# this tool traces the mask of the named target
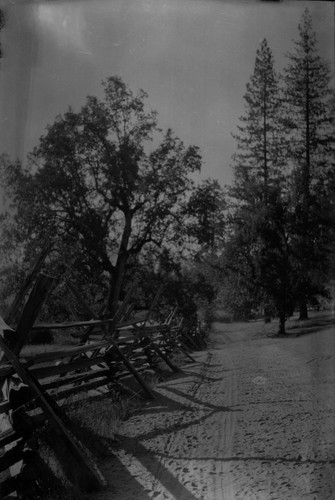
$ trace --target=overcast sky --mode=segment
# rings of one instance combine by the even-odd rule
[[[101,80],[112,75],[120,75],[135,93],[140,87],[149,93],[148,106],[159,112],[159,125],[163,128],[171,127],[186,144],[195,144],[201,148],[204,161],[202,176],[217,178],[223,183],[231,181],[230,159],[236,145],[231,136],[243,111],[243,96],[246,84],[253,70],[257,48],[266,37],[274,54],[277,70],[281,69],[285,63],[284,53],[293,48],[292,40],[298,37],[298,24],[307,5],[313,17],[321,54],[334,63],[334,3],[329,1],[308,2],[295,0],[278,2],[189,0],[34,0],[9,0],[2,3],[7,13],[7,24],[1,35],[4,57],[1,63],[0,80],[1,130],[1,151],[22,159],[36,145],[46,126],[71,105],[75,110],[79,110],[87,95],[101,95]]]

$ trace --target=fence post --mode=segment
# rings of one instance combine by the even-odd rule
[[[111,342],[117,354],[130,373],[131,373],[143,389],[147,396],[151,399],[155,398],[153,391],[149,387],[142,378],[137,371],[128,360],[117,344],[117,341],[112,337],[110,337]],[[96,316],[91,309],[81,297],[74,287],[69,285],[70,289],[74,294],[79,301],[85,306],[90,315],[91,315],[92,319],[96,319]],[[129,303],[128,302],[135,288],[136,282],[130,289],[127,294],[125,298],[125,302]],[[108,333],[108,327],[101,325],[106,334]],[[108,351],[104,357],[108,366]]]
[[[11,324],[14,320],[18,310],[23,300],[29,289],[33,283],[41,269],[50,251],[52,246],[50,242],[46,241],[43,246],[40,254],[37,258],[31,270],[25,279],[16,295],[14,300],[5,319],[7,323]]]
[[[168,366],[175,372],[179,372],[182,371],[169,360],[169,359],[161,350],[150,337],[150,334],[145,334],[144,331],[147,323],[151,317],[154,310],[160,298],[165,287],[163,283],[157,291],[152,302],[150,306],[147,314],[143,322],[143,325],[135,328],[135,330],[141,341],[142,346],[144,351],[148,357],[146,350],[151,347],[161,359],[163,359]],[[145,344],[144,339],[148,339],[150,341],[147,347]],[[148,359],[149,363],[150,365],[150,359]]]
[[[19,360],[13,351],[9,348],[4,340],[0,336],[0,348],[4,351],[7,358],[23,382],[28,385],[32,393],[38,401],[38,404],[44,412],[46,416],[59,432],[64,441],[78,461],[92,482],[94,488],[107,487],[107,482],[95,463],[90,465],[88,457],[85,456],[83,447],[81,442],[74,437],[62,420],[62,418],[57,414],[58,406],[50,397],[47,393],[44,394],[39,384],[29,372],[23,368]]]
[[[9,340],[9,345],[16,355],[19,354],[24,344],[26,337],[33,325],[39,313],[55,279],[47,275],[40,273],[24,307],[16,328]]]

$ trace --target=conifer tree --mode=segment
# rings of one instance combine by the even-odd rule
[[[327,261],[326,255],[321,256],[322,249],[327,247],[328,234],[327,227],[329,223],[326,216],[326,207],[321,201],[327,202],[330,185],[331,153],[333,149],[332,128],[329,103],[330,93],[330,72],[329,65],[318,53],[316,36],[313,30],[311,16],[307,8],[299,25],[299,37],[295,42],[294,50],[288,54],[288,64],[284,71],[284,94],[283,105],[285,112],[286,139],[288,147],[287,152],[287,159],[292,169],[292,211],[296,222],[294,230],[294,242],[298,277],[296,285],[300,304],[300,319],[307,319],[307,303],[317,292],[322,292],[323,284],[320,280],[320,263]],[[317,274],[319,283],[314,281]]]
[[[237,143],[237,151],[233,158],[235,173],[235,180],[233,192],[234,197],[239,199],[255,195],[255,184],[260,188],[257,192],[261,197],[261,202],[266,202],[271,186],[278,181],[282,174],[283,160],[282,155],[279,113],[280,111],[279,80],[274,68],[273,56],[265,38],[257,51],[254,72],[246,86],[247,90],[244,96],[245,102],[245,113],[240,119],[240,123],[237,134],[233,135]],[[247,194],[250,188],[252,193]]]
[[[256,56],[254,72],[247,85],[247,91],[245,95],[245,114],[240,118],[239,133],[234,136],[237,142],[237,151],[233,158],[235,170],[235,178],[231,193],[235,209],[233,213],[233,223],[232,234],[223,257],[228,262],[227,267],[235,277],[236,285],[243,283],[246,289],[256,289],[259,299],[259,306],[275,306],[280,322],[280,333],[284,335],[286,314],[290,306],[291,297],[290,293],[289,250],[287,230],[288,222],[287,204],[284,195],[284,153],[283,142],[285,138],[282,132],[281,105],[279,78],[274,69],[273,57],[266,40],[263,40]]]

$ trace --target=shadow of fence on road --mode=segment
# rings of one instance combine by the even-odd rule
[[[145,442],[165,436],[166,441],[169,435],[192,427],[201,425],[208,419],[218,412],[240,412],[240,409],[233,409],[228,406],[217,406],[202,400],[192,395],[176,389],[168,387],[163,388],[170,393],[171,397],[156,392],[157,398],[151,402],[144,408],[132,414],[134,416],[141,416],[146,419],[151,416],[162,414],[162,418],[159,422],[160,426],[143,433],[142,423],[138,423],[138,436],[132,437],[127,437],[116,435],[119,441],[118,450],[114,452],[115,462],[114,467],[124,468],[120,461],[120,453],[127,453],[131,462],[132,457],[144,470],[158,480],[158,484],[160,484],[172,495],[176,498],[181,498],[189,500],[199,500],[189,491],[159,458],[165,457],[169,458],[168,454],[160,454],[145,446]],[[176,412],[177,419],[168,426],[165,416],[172,412]],[[122,474],[126,474],[133,483],[134,479],[130,471],[125,472],[123,469]],[[185,403],[175,400],[173,396],[185,398]],[[198,405],[202,406],[200,416],[196,416],[196,412],[199,411]],[[198,407],[191,407],[189,403],[195,403]],[[179,458],[181,460],[189,460],[184,456]],[[147,497],[137,497],[144,500]],[[113,475],[118,474],[113,471]]]

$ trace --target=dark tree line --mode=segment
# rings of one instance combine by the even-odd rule
[[[88,300],[104,300],[104,314],[113,315],[127,287],[137,277],[151,283],[170,282],[171,301],[178,296],[179,306],[194,313],[194,303],[184,302],[174,290],[187,290],[189,297],[195,289],[199,300],[213,300],[213,288],[221,294],[227,307],[242,317],[253,309],[263,308],[267,316],[278,315],[281,333],[285,333],[285,319],[298,307],[302,319],[307,317],[307,307],[329,292],[329,268],[334,269],[334,130],[335,102],[329,66],[319,54],[310,14],[306,9],[298,28],[299,33],[282,74],[276,73],[272,52],[266,40],[262,41],[256,55],[255,66],[244,95],[245,110],[235,135],[236,152],[233,158],[234,182],[224,190],[217,181],[207,180],[196,186],[191,176],[201,168],[201,154],[196,146],[187,146],[168,129],[164,134],[158,127],[156,112],[146,109],[147,94],[141,90],[135,95],[119,77],[111,77],[103,82],[104,98],[88,97],[80,112],[69,109],[49,126],[26,162],[13,161],[3,156],[1,164],[2,184],[11,203],[11,209],[2,219],[1,243],[2,269],[0,279],[7,282],[3,295],[11,291],[8,282],[14,289],[46,238],[53,242],[53,249],[46,264],[52,274],[61,275],[74,281]]]
[[[330,67],[318,53],[316,39],[310,15],[306,9],[299,25],[299,37],[294,43],[294,50],[287,55],[287,63],[282,76],[275,73],[273,56],[266,40],[262,42],[256,56],[254,72],[248,83],[245,97],[245,114],[241,117],[236,138],[237,151],[233,158],[235,177],[230,193],[231,204],[230,217],[230,234],[221,258],[228,290],[233,286],[240,290],[240,296],[244,296],[246,308],[257,305],[269,310],[274,308],[280,320],[280,332],[285,333],[285,320],[295,307],[299,306],[301,319],[307,318],[307,305],[316,301],[318,296],[327,295],[330,259],[332,254],[334,211],[334,116],[331,106]]]

